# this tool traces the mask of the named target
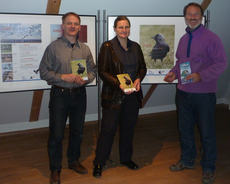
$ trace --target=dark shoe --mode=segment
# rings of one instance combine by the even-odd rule
[[[51,170],[50,181],[49,183],[52,184],[60,184],[61,183],[60,178],[60,171],[56,170],[52,171]]]
[[[104,168],[100,165],[95,165],[93,171],[93,176],[97,178],[100,178],[102,174],[102,169]]]
[[[177,163],[172,165],[168,168],[172,171],[180,171],[184,169],[192,169],[195,167],[191,166],[187,166],[183,164],[180,162]]]
[[[131,160],[127,162],[121,162],[121,164],[132,170],[137,170],[139,168],[137,164],[136,164]]]
[[[77,162],[76,162],[68,164],[68,168],[73,170],[77,172],[78,173],[83,174],[87,174],[88,171],[87,170],[83,165],[81,165],[79,161]]]
[[[214,181],[214,174],[209,172],[204,172],[202,176],[202,184],[212,184]]]

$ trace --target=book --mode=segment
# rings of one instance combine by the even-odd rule
[[[191,72],[190,62],[185,62],[187,63],[181,63],[180,66],[181,82],[183,84],[191,83],[192,81],[192,79],[188,80],[186,80],[186,76],[192,73]]]
[[[120,83],[124,89],[124,92],[135,91],[136,91],[136,89],[129,75],[130,74],[118,74],[117,77]]]
[[[72,60],[71,62],[72,74],[77,75],[75,76],[80,75],[84,80],[88,80],[87,68],[86,61],[85,59],[80,59],[76,60]]]

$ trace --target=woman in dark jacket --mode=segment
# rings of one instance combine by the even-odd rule
[[[146,66],[141,48],[139,44],[128,39],[130,32],[130,22],[128,18],[124,16],[118,16],[114,23],[114,31],[116,32],[116,36],[112,40],[104,42],[101,47],[98,59],[98,72],[103,84],[101,96],[102,102],[101,101],[102,109],[102,120],[101,131],[98,139],[96,151],[96,156],[93,162],[94,165],[93,176],[99,178],[102,174],[102,169],[106,164],[106,162],[109,158],[114,138],[118,125],[120,126],[119,139],[119,145],[120,163],[133,170],[138,170],[138,165],[134,163],[131,159],[133,152],[133,144],[132,144],[134,132],[134,128],[138,118],[139,109],[141,106],[142,97],[143,97],[140,83],[146,75]],[[124,88],[121,86],[117,76],[119,74],[123,74],[128,73],[134,84],[136,91],[124,92]]]

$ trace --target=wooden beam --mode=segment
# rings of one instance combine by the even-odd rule
[[[30,117],[29,121],[31,122],[38,121],[40,112],[41,105],[44,91],[42,90],[37,90],[39,91],[34,91],[32,104],[31,108]],[[58,14],[59,12],[61,1],[62,0],[48,0],[47,4],[46,13],[47,14]]]
[[[61,4],[61,0],[48,0],[46,12],[46,14],[59,14],[60,4]]]
[[[151,96],[152,94],[155,90],[158,85],[159,84],[152,84],[149,89],[144,98],[142,101],[142,108],[143,108]]]
[[[39,91],[34,91],[32,104],[30,116],[30,120],[29,121],[31,122],[38,121],[40,112],[41,104],[43,96],[43,92],[45,91],[42,90],[37,90]]]
[[[201,2],[201,6],[203,9],[203,11],[205,11],[211,2],[213,0],[203,0],[202,4]]]

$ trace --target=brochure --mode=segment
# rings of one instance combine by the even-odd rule
[[[118,79],[120,82],[120,83],[124,89],[125,92],[132,91],[136,91],[136,88],[135,88],[133,83],[129,75],[130,74],[121,74],[117,75]]]
[[[87,68],[86,61],[85,59],[81,59],[77,60],[72,60],[71,63],[72,73],[77,76],[78,75],[80,75],[84,80],[88,80]]]
[[[186,80],[186,76],[192,73],[191,72],[190,62],[185,62],[187,63],[181,63],[180,66],[181,82],[183,84],[191,83],[192,81],[192,79],[188,80]]]

